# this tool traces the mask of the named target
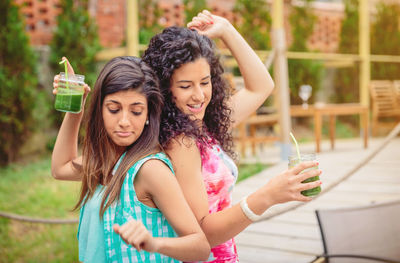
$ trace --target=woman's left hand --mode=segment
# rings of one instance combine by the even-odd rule
[[[205,35],[210,38],[222,38],[224,34],[231,25],[229,21],[222,17],[211,14],[208,10],[204,10],[196,16],[192,18],[192,21],[187,24],[187,28],[194,29],[201,34]]]
[[[157,252],[157,240],[153,237],[151,235],[141,221],[137,221],[132,219],[132,220],[128,222],[121,226],[115,224],[113,227],[114,231],[121,236],[121,237],[126,243],[131,245],[135,247],[139,251],[144,250],[150,252]]]

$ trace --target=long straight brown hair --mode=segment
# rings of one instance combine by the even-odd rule
[[[84,205],[93,195],[98,185],[103,184],[105,188],[100,210],[100,216],[102,217],[106,209],[115,201],[119,199],[122,185],[127,172],[137,161],[146,156],[159,150],[160,148],[158,140],[160,121],[160,115],[163,104],[163,99],[159,89],[158,80],[151,68],[139,59],[135,57],[126,56],[124,57],[117,57],[109,61],[101,71],[95,84],[86,116],[86,132],[83,145],[82,183],[79,201],[74,208],[76,209]],[[143,132],[135,142],[126,148],[126,154],[113,175],[113,169],[121,155],[117,151],[117,146],[108,136],[105,128],[102,113],[102,108],[104,99],[107,95],[126,90],[134,90],[145,96],[147,100],[149,125],[145,125]]]

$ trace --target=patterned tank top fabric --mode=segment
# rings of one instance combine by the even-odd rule
[[[173,172],[171,162],[164,153],[158,153],[156,154],[147,156],[136,163],[130,168],[124,181],[121,191],[121,195],[118,203],[115,203],[106,210],[104,217],[105,234],[106,244],[106,254],[108,262],[181,262],[179,261],[157,253],[151,253],[144,251],[139,252],[133,247],[125,243],[119,235],[112,230],[112,225],[117,224],[122,225],[132,219],[141,221],[153,237],[176,237],[177,235],[159,209],[150,207],[139,201],[134,188],[133,181],[138,171],[145,162],[151,159],[157,159],[166,163]]]
[[[238,169],[234,162],[222,149],[215,140],[209,138],[208,143],[202,143],[198,142],[197,145],[200,151],[202,162],[202,173],[208,196],[209,210],[209,214],[221,211],[232,206],[232,191],[238,176]],[[237,254],[236,245],[233,238],[211,249],[211,255],[207,262],[229,263],[238,262],[238,258]]]
[[[132,246],[125,243],[120,236],[113,231],[113,225],[116,224],[122,225],[133,219],[141,221],[153,237],[176,237],[177,235],[159,209],[148,206],[139,201],[135,191],[133,183],[134,179],[142,165],[147,161],[151,159],[157,159],[162,161],[173,171],[171,162],[164,153],[157,153],[145,157],[134,164],[128,171],[125,177],[118,202],[114,202],[105,212],[103,218],[101,226],[104,234],[103,240],[105,251],[105,262],[125,262],[129,263],[138,262],[147,262],[154,263],[162,262],[175,263],[180,261],[174,259],[157,253],[151,253],[144,251],[138,251]],[[125,154],[123,154],[114,168],[116,170]],[[81,211],[84,211],[85,207],[82,207]]]

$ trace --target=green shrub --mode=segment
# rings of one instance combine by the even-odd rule
[[[302,100],[299,98],[298,93],[299,87],[304,84],[312,85],[312,95],[315,95],[320,88],[324,69],[322,64],[320,61],[310,60],[302,60],[288,59],[289,85],[291,93],[291,104],[300,104]],[[292,8],[289,19],[291,25],[293,41],[289,49],[291,51],[309,51],[306,44],[307,40],[312,33],[316,19],[316,16],[312,13],[312,9],[308,6],[312,0],[306,0],[304,6],[292,6]],[[309,101],[312,102],[315,96],[311,96]]]
[[[358,54],[359,38],[359,25],[358,0],[345,0],[345,17],[341,26],[341,32],[339,46],[339,53]],[[334,94],[332,98],[333,101],[338,103],[359,102],[359,65],[357,63],[351,67],[345,68],[337,68],[334,81]]]
[[[206,0],[184,0],[183,2],[184,6],[185,20],[185,25],[192,20],[192,18],[205,9],[207,9],[207,5]]]
[[[51,48],[50,63],[55,73],[63,71],[63,67],[58,64],[63,55],[67,57],[74,68],[76,73],[79,74],[85,75],[85,82],[92,86],[94,85],[97,75],[95,56],[101,48],[100,45],[97,32],[97,27],[93,19],[91,19],[88,13],[86,1],[61,0],[61,7],[62,11],[57,18],[57,27],[50,45]]]
[[[76,1],[72,0],[61,0],[61,12],[57,19],[57,27],[50,45],[51,49],[50,60],[50,64],[54,74],[64,71],[64,67],[58,64],[63,56],[67,57],[77,74],[85,75],[85,81],[89,86],[93,87],[97,76],[97,72],[95,56],[101,48],[100,45],[97,32],[97,27],[94,21],[89,15],[87,8],[87,0]],[[57,127],[61,124],[63,113],[54,111],[52,115],[54,123]]]
[[[378,10],[375,21],[372,25],[371,32],[371,54],[390,55],[400,55],[400,23],[399,19],[400,13],[400,4],[386,4],[382,2],[377,7]],[[400,78],[400,63],[371,63],[371,79],[387,79],[391,80]]]
[[[25,26],[19,14],[19,7],[10,0],[2,0],[0,3],[0,10],[3,10],[0,19],[0,119],[0,165],[4,165],[16,160],[20,149],[29,138],[29,136],[34,129],[34,124],[33,110],[35,106],[37,81],[36,61],[37,61],[35,54],[29,45],[29,40],[24,29]]]
[[[237,18],[233,22],[233,24],[238,31],[254,50],[271,50],[271,41],[270,37],[271,27],[272,19],[271,21],[270,10],[271,12],[269,5],[265,1],[261,0],[237,0],[234,7],[233,11]],[[237,66],[232,69],[233,74],[240,77],[240,72]],[[265,102],[266,104],[271,102],[271,100],[266,100]]]
[[[147,45],[153,36],[158,33],[162,30],[162,26],[158,23],[161,16],[161,11],[158,7],[158,0],[140,0],[139,3],[139,43]]]
[[[241,34],[246,40],[253,49],[266,50],[271,49],[270,31],[271,33],[271,22],[270,9],[265,0],[237,0],[234,7],[234,12],[240,20],[234,22],[234,25]]]

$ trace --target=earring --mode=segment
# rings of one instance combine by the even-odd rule
[[[149,124],[149,120],[147,119],[145,123],[145,125],[148,125]]]

